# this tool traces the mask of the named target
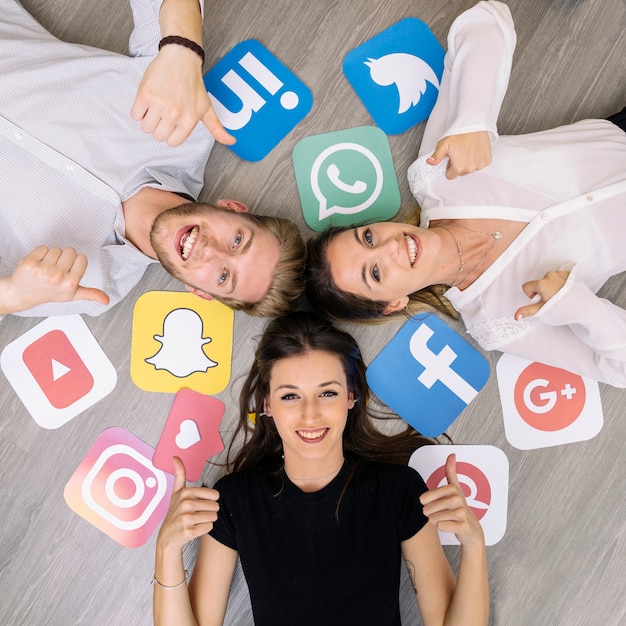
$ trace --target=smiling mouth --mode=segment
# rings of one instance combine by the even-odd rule
[[[326,434],[329,432],[330,428],[321,428],[323,429],[309,430],[296,430],[296,434],[304,441],[307,443],[315,443],[320,441],[325,438]]]
[[[414,239],[410,236],[405,234],[404,236],[407,247],[408,254],[411,267],[413,267],[415,262],[417,258],[418,251],[418,247]]]
[[[194,226],[183,232],[180,238],[179,243],[179,249],[180,255],[183,261],[186,261],[189,257],[191,250],[196,239],[198,234],[199,230],[198,226]]]

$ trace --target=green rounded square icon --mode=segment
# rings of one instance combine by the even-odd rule
[[[400,193],[388,139],[385,133],[377,127],[365,126],[307,137],[298,142],[293,151],[294,169],[305,221],[314,231],[321,231],[330,226],[350,226],[363,223],[389,220],[398,212],[401,202]]]

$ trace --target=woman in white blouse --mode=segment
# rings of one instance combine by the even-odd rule
[[[626,269],[626,247],[622,241],[626,226],[626,110],[608,120],[588,119],[574,124],[527,135],[498,137],[496,121],[507,88],[516,34],[508,8],[500,2],[480,2],[455,20],[449,34],[444,73],[437,103],[427,123],[418,159],[408,169],[409,186],[421,206],[420,226],[388,222],[348,229],[331,229],[311,241],[308,252],[308,294],[311,305],[331,319],[362,320],[415,311],[424,304],[449,312],[449,304],[460,313],[468,331],[485,350],[496,349],[579,373],[616,386],[626,386],[626,311],[595,294],[608,278]]]

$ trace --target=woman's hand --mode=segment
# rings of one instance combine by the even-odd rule
[[[526,317],[534,315],[542,308],[544,304],[558,292],[564,285],[569,275],[569,271],[560,270],[562,271],[549,271],[542,279],[529,281],[522,285],[522,289],[527,296],[532,299],[537,299],[534,303],[519,308],[515,314],[515,319],[518,321]]]
[[[217,520],[219,506],[218,502],[219,494],[216,490],[203,487],[186,487],[186,474],[184,465],[180,458],[173,457],[175,475],[173,491],[168,512],[161,526],[157,539],[157,544],[168,550],[181,550],[186,543],[200,536],[208,533],[213,528],[213,522]]]
[[[474,544],[484,546],[484,536],[483,531],[475,515],[468,506],[456,474],[456,454],[451,454],[447,457],[445,470],[448,484],[425,493],[420,498],[424,513],[428,518],[430,523],[434,524],[440,532],[454,533],[461,544],[466,545]]]
[[[444,137],[438,143],[432,156],[427,159],[427,163],[434,166],[439,164],[446,156],[449,160],[446,171],[446,178],[450,179],[469,174],[483,168],[491,163],[491,143],[488,131],[475,132]]]

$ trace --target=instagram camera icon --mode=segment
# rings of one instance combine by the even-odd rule
[[[124,547],[138,547],[146,542],[163,519],[167,511],[173,487],[173,477],[154,466],[152,462],[153,449],[126,430],[118,427],[112,427],[101,433],[65,487],[64,494],[66,502],[71,509]]]

